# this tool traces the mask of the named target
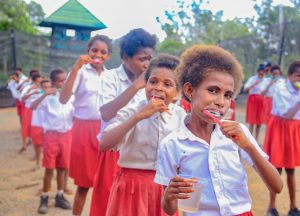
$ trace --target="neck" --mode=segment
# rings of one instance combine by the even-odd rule
[[[210,140],[211,134],[213,130],[213,124],[210,124],[204,121],[193,113],[187,118],[189,118],[186,124],[187,128],[196,136],[204,140],[208,143],[210,143]]]
[[[129,70],[125,64],[123,64],[124,69],[129,79],[133,82],[137,77],[135,77],[134,73],[131,73],[133,72]]]

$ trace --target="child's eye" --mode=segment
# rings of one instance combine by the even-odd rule
[[[232,99],[233,95],[233,93],[231,92],[229,92],[225,94],[225,98],[230,99]]]
[[[166,87],[173,87],[173,84],[170,82],[166,82],[164,83]]]
[[[217,88],[208,88],[208,92],[209,92],[213,94],[217,93]]]
[[[107,50],[101,50],[101,54],[104,55],[106,55],[108,53]]]
[[[148,81],[150,82],[148,83],[152,84],[156,84],[157,82],[157,81],[153,79]]]

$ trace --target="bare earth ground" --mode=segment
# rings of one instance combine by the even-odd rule
[[[35,163],[29,160],[33,155],[33,150],[31,145],[27,153],[21,154],[17,153],[21,145],[20,132],[20,128],[16,112],[14,108],[7,108],[5,109],[0,109],[0,216],[32,216],[37,215],[37,208],[39,204],[39,196],[36,195],[38,191],[42,186],[43,169],[35,170],[34,172]],[[256,216],[261,216],[265,215],[268,203],[269,196],[266,188],[255,171],[251,168],[247,167],[248,172],[250,193],[253,200],[253,211]],[[285,181],[285,174],[282,178],[284,181],[285,187],[281,194],[278,196],[277,203],[280,215],[286,215],[289,207],[289,202],[287,189]],[[54,199],[56,188],[55,178],[53,178],[52,185],[52,190],[50,194],[50,206],[48,215],[53,216],[71,215],[71,210],[68,211],[54,208]],[[237,120],[244,123],[244,106],[237,106]],[[84,210],[83,216],[88,215],[90,204],[91,191],[90,191]],[[300,178],[299,170],[296,170],[296,174],[297,188],[300,187]],[[69,179],[69,186],[75,193],[75,187],[73,184],[72,179]],[[264,127],[260,138],[259,143],[263,143]],[[72,202],[74,197],[66,195],[67,199]],[[298,188],[297,193],[298,205],[300,192]]]

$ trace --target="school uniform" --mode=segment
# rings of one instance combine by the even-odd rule
[[[71,101],[65,104],[61,104],[59,101],[60,92],[58,92],[54,95],[49,95],[39,104],[41,112],[44,113],[42,125],[44,132],[43,155],[43,166],[48,169],[63,168],[68,169],[70,165],[70,155],[72,136],[71,137],[72,121],[72,116],[74,109]]]
[[[248,190],[248,184],[246,171],[241,159],[243,159],[253,167],[253,162],[248,154],[237,146],[233,141],[229,139],[221,132],[220,128],[217,124],[211,134],[211,141],[209,145],[205,140],[195,136],[183,123],[181,128],[166,137],[162,142],[159,148],[156,175],[154,181],[159,184],[167,186],[172,178],[180,174],[186,174],[197,177],[200,183],[204,185],[199,205],[199,211],[196,213],[190,213],[184,212],[183,216],[222,216],[245,215],[252,215],[251,210],[251,199]],[[265,159],[269,157],[261,150],[249,131],[244,125],[241,125],[242,129],[251,142]]]
[[[21,103],[23,103],[22,114],[22,136],[25,137],[31,137],[31,130],[30,132],[31,126],[32,111],[30,108],[30,101],[28,97],[26,100]],[[25,95],[32,92],[32,91],[36,91],[38,89],[29,90],[33,85],[33,83],[29,84],[31,85],[26,85],[22,90],[20,94],[20,99],[22,100]]]
[[[18,84],[15,80],[10,80],[7,85],[7,89],[9,89],[11,93],[13,98],[16,99],[16,103],[17,113],[21,119],[22,116],[22,110],[20,98],[20,93],[17,89],[18,85],[19,87],[19,82]]]
[[[99,91],[100,81],[104,73],[106,73],[106,69],[99,75],[97,71],[90,64],[86,64],[79,70],[74,83],[72,91],[74,96],[74,115],[73,117],[74,123],[72,131],[71,164],[70,166],[69,175],[73,178],[74,182],[77,186],[86,188],[93,187],[94,176],[97,168],[98,161],[99,145],[96,137],[99,132],[100,125],[99,100],[99,95],[102,93]]]
[[[160,185],[155,184],[153,181],[155,173],[158,147],[164,137],[179,127],[182,123],[186,114],[182,108],[172,103],[169,106],[169,111],[171,115],[165,112],[161,113],[156,113],[150,117],[140,121],[127,133],[122,141],[118,144],[117,148],[120,154],[118,164],[121,168],[114,181],[109,198],[106,215],[109,216],[126,215],[130,216],[141,215],[157,216],[162,215],[166,215],[161,208],[161,200],[163,189]],[[119,111],[117,115],[104,131],[107,131],[121,124],[129,118],[134,115],[146,105],[148,104],[148,100],[143,100],[130,104]],[[97,137],[101,140],[101,134]]]
[[[30,128],[31,133],[31,137],[34,145],[42,146],[44,139],[44,133],[42,125],[43,121],[43,113],[39,104],[36,109],[32,111],[31,126],[31,130]],[[43,95],[41,88],[39,94],[32,95],[29,99],[31,104],[36,100]]]
[[[290,108],[295,106],[300,100],[300,91],[294,89],[291,82],[287,80],[284,85],[277,87],[273,96],[272,115],[269,121],[264,142],[263,150],[270,156],[270,161],[275,167],[280,168],[288,168],[292,169],[300,165],[300,156],[299,158],[300,150],[300,109],[292,119],[287,119],[283,116]]]
[[[249,78],[244,87],[244,89],[245,89],[252,85],[256,82],[261,79],[262,81],[262,82],[258,84],[251,89],[250,89],[246,107],[246,121],[248,124],[252,124],[257,125],[262,123],[262,117],[263,101],[263,97],[261,94],[265,87],[262,85],[263,81],[264,77],[263,80],[256,75]]]
[[[277,85],[283,85],[285,81],[284,80],[283,78],[279,78],[276,82],[272,84],[266,93],[264,97],[263,105],[262,116],[262,123],[266,124],[267,125],[269,120],[271,116],[272,104],[272,98],[275,91]],[[268,86],[272,80],[271,78],[267,78],[262,85],[264,86]]]
[[[118,151],[108,151],[106,152],[101,152],[99,155],[99,159],[98,166],[94,181],[94,186],[92,196],[91,206],[90,211],[90,216],[94,216],[105,215],[107,206],[108,199],[112,184],[116,175],[119,170],[117,163],[119,156]],[[128,77],[124,69],[123,64],[119,67],[111,70],[104,74],[102,81],[100,83],[100,107],[116,98],[132,85],[131,81]],[[130,100],[129,104],[142,99],[145,99],[145,93],[144,89],[138,91],[134,97]],[[101,120],[101,128],[100,133],[109,125],[112,120],[108,122]]]

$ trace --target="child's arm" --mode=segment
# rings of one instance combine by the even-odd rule
[[[254,164],[253,166],[257,171],[270,191],[276,193],[280,193],[283,187],[282,181],[278,172],[271,163],[264,158],[259,152],[255,146],[250,141],[243,131],[240,124],[238,122],[230,121],[222,121],[221,126],[222,131],[224,135],[231,139],[242,149],[250,156]],[[231,137],[238,137],[238,139],[234,139]]]
[[[30,108],[30,109],[35,110],[38,106],[44,99],[45,98],[49,95],[54,94],[56,94],[56,90],[57,89],[54,88],[50,89],[47,91],[37,99],[31,103]]]
[[[276,82],[276,80],[272,80],[262,92],[261,94],[262,96],[266,95],[266,94],[271,86]]]
[[[37,90],[30,92],[32,93],[28,93],[23,96],[22,101],[26,101],[27,99],[33,95],[41,93],[40,92],[40,90],[39,89],[35,89]]]
[[[248,87],[243,90],[246,94],[247,93],[253,88],[260,83],[261,83],[261,80],[257,80],[257,81]]]
[[[59,99],[60,103],[65,104],[67,103],[73,93],[72,90],[73,90],[73,86],[77,76],[78,72],[82,66],[91,62],[92,60],[90,56],[88,55],[81,55],[77,60],[74,65],[61,91],[60,97]]]
[[[163,209],[167,214],[172,215],[176,212],[177,208],[177,200],[180,199],[187,199],[191,196],[188,194],[194,192],[193,185],[193,183],[195,183],[198,181],[193,179],[188,180],[188,181],[178,176],[177,176],[173,178],[172,178],[168,186],[164,188],[164,192],[162,200],[162,207]]]
[[[120,143],[130,129],[140,121],[144,119],[148,118],[157,112],[163,112],[168,110],[168,108],[162,100],[155,99],[151,99],[147,105],[145,106],[139,111],[137,113],[126,120],[119,125],[113,128],[103,132],[102,137],[100,141],[100,150],[102,151],[106,151],[112,149]]]
[[[122,108],[127,105],[127,104],[139,90],[145,87],[144,74],[143,72],[132,84],[130,87],[129,87],[121,94],[113,100],[107,103],[100,107],[101,116],[104,121],[106,122],[110,121],[113,117],[115,117],[118,111]]]
[[[288,111],[282,116],[285,118],[289,119],[293,119],[294,117],[300,109],[300,101],[299,99],[298,103],[294,104],[296,105],[292,107],[288,109]]]

